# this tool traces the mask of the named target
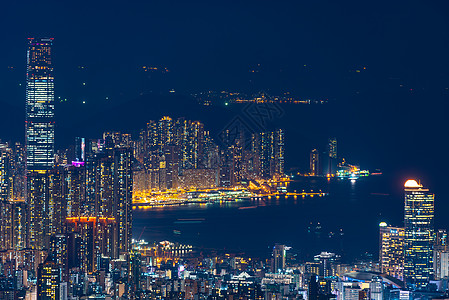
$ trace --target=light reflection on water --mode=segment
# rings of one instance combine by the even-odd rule
[[[182,206],[158,208],[134,211],[134,219],[133,230],[135,238],[141,236],[148,241],[158,241],[167,240],[185,243],[200,247],[222,249],[238,252],[244,252],[258,256],[266,256],[273,243],[283,243],[291,246],[304,257],[309,257],[320,251],[335,251],[350,258],[367,251],[377,255],[378,227],[379,221],[387,219],[392,224],[400,222],[402,211],[402,201],[391,202],[390,196],[371,195],[375,192],[385,192],[381,178],[367,178],[355,182],[334,180],[304,179],[290,184],[289,191],[316,190],[322,189],[324,193],[329,191],[329,196],[319,197],[275,197],[250,200],[227,201],[205,205],[191,204]],[[177,223],[178,219],[201,219],[201,222]],[[345,234],[338,234],[340,230]]]

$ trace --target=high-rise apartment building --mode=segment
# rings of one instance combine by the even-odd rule
[[[59,286],[61,278],[60,277],[60,268],[56,263],[50,255],[44,263],[39,265],[38,269],[37,284],[37,299],[47,300],[48,299],[59,299]]]
[[[114,167],[113,190],[114,203],[113,204],[113,217],[115,218],[117,225],[117,232],[115,236],[116,237],[114,249],[116,249],[114,257],[116,258],[122,254],[128,254],[131,252],[132,232],[132,190],[133,186],[132,169],[132,162],[133,156],[131,148],[116,148],[114,151]]]
[[[310,175],[315,176],[320,175],[320,157],[319,152],[317,149],[313,149],[310,153]]]
[[[379,261],[382,273],[384,273],[401,280],[403,280],[404,258],[404,241],[405,233],[404,228],[398,227],[389,226],[384,222],[379,223]]]
[[[285,151],[285,130],[283,129],[277,129],[274,133],[274,157],[275,163],[274,161],[275,167],[274,174],[272,175],[277,175],[284,176],[285,159],[284,155]]]
[[[408,287],[419,289],[424,288],[432,277],[433,273],[433,255],[434,233],[434,194],[414,180],[408,180],[405,184],[405,207],[404,214],[405,236],[405,248],[404,252],[405,256],[404,265],[404,279]]]
[[[0,201],[5,201],[11,199],[13,196],[13,171],[12,166],[13,166],[12,162],[13,158],[12,150],[5,144],[0,144]]]
[[[27,61],[26,90],[26,163],[28,171],[45,171],[52,167],[54,160],[54,141],[55,133],[54,110],[54,80],[52,58],[52,54],[53,38],[30,38],[28,42]]]

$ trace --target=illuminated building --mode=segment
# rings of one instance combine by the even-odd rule
[[[104,141],[100,139],[101,140],[89,140],[86,145],[85,154],[84,168],[85,183],[84,190],[85,188],[85,203],[83,211],[83,214],[89,215],[93,215],[97,212],[98,208],[97,206],[98,188],[97,184],[99,179],[97,166],[98,167],[99,158],[101,155],[100,153],[103,149],[104,145]]]
[[[319,273],[317,274],[321,277],[325,277],[334,276],[335,274],[334,270],[333,265],[340,257],[335,254],[335,253],[326,252],[322,252],[318,255],[314,256],[314,261],[318,263],[319,263]]]
[[[145,147],[145,153],[147,153],[151,151],[156,149],[158,144],[158,127],[157,122],[152,120],[147,123],[145,139],[144,141]]]
[[[274,132],[265,132],[254,134],[251,138],[251,147],[255,153],[257,153],[259,160],[259,177],[267,179],[276,176],[284,176],[284,166],[285,136],[285,132],[283,129],[279,129]]]
[[[48,219],[48,224],[49,228],[46,234],[50,235],[45,239],[50,241],[50,237],[56,234],[62,233],[64,229],[65,225],[65,220],[67,213],[67,203],[64,192],[64,183],[65,185],[64,171],[63,167],[56,167],[47,172],[48,188],[48,203],[45,203],[46,213],[45,218]],[[47,247],[50,244],[46,244]]]
[[[441,229],[435,232],[435,242],[433,252],[433,263],[434,279],[439,280],[449,276],[449,260],[448,237],[446,229]]]
[[[203,152],[204,136],[204,126],[201,122],[195,121],[190,124],[189,128],[188,147],[188,155],[190,163],[190,167],[195,168],[199,168],[200,160],[200,156],[201,158]]]
[[[334,174],[336,170],[337,160],[337,139],[335,138],[329,138],[328,143],[328,174],[330,175]]]
[[[310,175],[315,176],[320,175],[320,160],[319,153],[317,149],[313,149],[310,154]]]
[[[188,129],[189,131],[188,124],[189,122],[183,118],[178,118],[174,124],[174,140],[175,138],[174,144],[177,146],[179,154],[179,165],[180,169],[185,169],[189,167],[188,164],[189,155],[188,148]]]
[[[445,250],[434,250],[433,255],[433,263],[434,279],[436,280],[440,280],[449,277],[449,251]]]
[[[176,189],[178,186],[179,161],[177,150],[177,147],[173,145],[166,145],[163,149],[163,155],[160,160],[159,165],[160,178],[159,179],[160,190],[172,189]]]
[[[192,188],[208,188],[215,187],[216,183],[217,171],[214,169],[186,169],[181,177],[179,175],[180,187],[187,189]]]
[[[37,300],[52,300],[59,299],[59,285],[61,280],[59,267],[53,260],[50,255],[44,263],[39,265],[38,269],[37,284]]]
[[[78,267],[85,272],[94,272],[99,268],[98,263],[101,256],[109,257],[113,257],[116,238],[117,226],[115,219],[106,217],[84,216],[86,217],[68,217],[67,220],[69,253],[68,254],[68,265],[71,267]]]
[[[95,196],[95,205],[94,212],[91,216],[110,218],[114,218],[117,223],[116,230],[115,229],[111,256],[116,259],[120,254],[125,254],[131,250],[132,220],[132,190],[133,186],[132,173],[132,166],[133,152],[131,148],[123,147],[112,148],[114,146],[107,141],[106,146],[104,150],[95,154],[92,158],[91,165],[88,170],[92,172],[87,178],[87,185],[92,184],[89,188]],[[87,211],[80,209],[80,215],[86,215],[91,212],[92,208]],[[70,216],[77,217],[73,212]],[[88,199],[88,204],[92,202]]]
[[[133,156],[131,148],[116,148],[114,151],[114,182],[113,186],[114,206],[112,217],[114,217],[117,223],[116,250],[117,251],[113,257],[117,257],[121,254],[127,254],[131,251],[132,233],[132,190],[133,186],[132,173],[132,162]]]
[[[152,138],[157,138],[157,143],[158,151],[162,152],[163,151],[163,147],[166,145],[172,144],[174,135],[173,134],[173,121],[170,117],[166,116],[159,120],[157,130],[157,136]]]
[[[0,250],[22,249],[25,248],[26,236],[26,219],[25,208],[22,201],[15,201],[11,200],[0,200]]]
[[[130,254],[129,273],[131,288],[132,293],[136,293],[134,292],[141,290],[141,284],[142,264],[142,260],[141,253],[136,251]]]
[[[57,166],[45,172],[32,172],[28,173],[28,195],[27,200],[28,208],[28,220],[27,225],[29,229],[29,246],[33,249],[39,250],[46,249],[50,246],[50,240],[51,236],[65,232],[65,220],[67,216],[80,215],[81,211],[81,205],[87,212],[88,206],[84,207],[85,186],[84,167],[66,166]],[[20,205],[16,210],[22,207]]]
[[[405,233],[404,228],[388,226],[384,221],[379,224],[379,261],[381,268],[381,272],[389,275],[398,279],[403,280],[404,264],[404,241]]]
[[[19,250],[25,249],[27,246],[27,239],[28,229],[29,225],[27,217],[27,208],[26,204],[24,200],[14,200],[9,202],[12,206],[12,249]]]
[[[149,181],[148,189],[153,190],[158,190],[160,189],[160,185],[159,181],[160,177],[160,166],[159,157],[156,155],[152,155],[148,157],[147,157],[145,161],[145,171],[148,176],[148,183]]]
[[[13,165],[13,161],[12,150],[5,144],[0,144],[0,201],[5,201],[13,198],[13,171],[12,169]]]
[[[261,133],[257,135],[256,140],[257,141],[256,150],[259,156],[260,160],[260,176],[263,178],[270,178],[271,172],[271,164],[272,166],[271,160],[273,156],[274,149],[273,148],[273,133]]]
[[[235,145],[232,145],[229,150],[230,150],[232,154],[231,177],[231,185],[236,185],[240,183],[243,178],[243,145],[242,139],[237,139]]]
[[[80,162],[84,162],[86,159],[86,139],[82,137],[76,137],[75,140],[75,161]]]
[[[242,168],[243,178],[247,179],[251,179],[255,180],[259,178],[259,171],[260,163],[258,155],[255,152],[251,151],[244,151],[243,156],[244,158],[242,164]]]
[[[383,300],[383,281],[381,277],[379,276],[377,276],[372,279],[369,284],[370,294],[370,299],[375,300]]]
[[[32,172],[27,175],[28,182],[27,197],[29,232],[29,247],[36,250],[48,249],[50,233],[49,207],[48,184],[48,176],[44,173]]]
[[[278,273],[283,270],[285,269],[286,255],[286,246],[284,245],[276,244],[273,248],[272,256],[271,269],[272,273]]]
[[[219,149],[218,145],[215,144],[208,131],[204,131],[204,143],[202,151],[202,153],[200,161],[200,168],[212,169],[211,168],[217,169],[219,164]]]
[[[333,299],[336,297],[333,295],[331,295],[331,281],[327,279],[322,278],[318,279],[316,275],[311,275],[310,278],[308,286],[308,300],[326,300]]]
[[[448,235],[446,230],[444,229],[439,229],[439,230],[435,232],[435,242],[434,249],[443,250],[448,250]]]
[[[55,129],[54,116],[54,82],[52,60],[52,54],[53,38],[30,38],[28,43],[27,60],[26,102],[26,163],[28,171],[40,171],[47,170],[53,166],[54,160],[54,133]]]
[[[9,201],[0,201],[0,238],[1,236],[0,243],[0,250],[7,250],[12,249],[13,235],[13,226],[12,221],[13,211],[13,207]]]
[[[73,216],[79,216],[85,214],[89,215],[91,212],[88,205],[86,205],[85,197],[86,193],[86,168],[83,166],[75,166],[66,166],[64,169],[64,196],[66,203],[66,216],[70,217]]]
[[[226,187],[232,186],[231,185],[231,181],[232,173],[231,175],[232,163],[232,157],[230,152],[226,150],[222,149],[221,149],[219,153],[218,174],[218,182],[219,186]]]
[[[94,179],[95,185],[94,189],[96,198],[95,205],[95,214],[102,217],[113,217],[113,194],[114,172],[114,161],[112,155],[113,155],[111,150],[106,153],[102,153],[98,154],[95,158],[95,181]]]
[[[13,163],[12,165],[13,169],[12,173],[13,173],[12,179],[13,191],[13,199],[25,199],[26,197],[26,166],[25,164],[26,160],[25,150],[22,144],[16,142],[13,148]]]
[[[68,263],[68,240],[66,234],[56,234],[51,237],[49,252],[54,261],[59,267],[61,270],[61,281],[67,281],[68,279],[69,266]]]
[[[132,146],[132,144],[131,135],[129,134],[118,132],[104,132],[103,135],[103,140],[110,142],[113,147],[128,147]],[[82,145],[82,140],[81,142],[81,147]]]
[[[337,157],[337,139],[335,138],[329,138],[328,151],[329,157],[333,158],[331,159],[336,159]]]
[[[150,175],[144,170],[135,170],[137,171],[133,171],[133,192],[149,192],[151,189]]]
[[[273,175],[278,175],[283,176],[284,174],[284,169],[285,159],[284,155],[285,149],[285,130],[283,129],[277,129],[274,133],[274,158],[275,170]]]
[[[264,299],[263,294],[260,289],[260,288],[255,282],[254,278],[244,272],[236,276],[232,276],[230,280],[228,280],[223,283],[224,289],[224,298],[227,299]],[[194,294],[196,292],[189,292],[186,288],[186,296],[190,293]],[[274,297],[271,299],[275,299]]]
[[[404,215],[405,231],[405,242],[404,279],[407,286],[419,289],[425,287],[428,283],[432,276],[433,270],[433,256],[432,252],[434,241],[434,194],[430,193],[428,189],[425,188],[414,180],[408,180],[405,184],[405,211]]]

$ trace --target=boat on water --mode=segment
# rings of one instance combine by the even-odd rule
[[[201,223],[206,220],[203,218],[194,218],[192,219],[176,219],[178,220],[173,223],[177,224],[196,224]]]
[[[240,207],[238,208],[239,210],[248,209],[254,209],[258,207],[256,206],[248,206],[244,207]]]

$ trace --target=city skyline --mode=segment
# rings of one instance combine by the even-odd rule
[[[126,3],[113,0],[95,2],[87,7],[62,3],[7,3],[0,23],[5,29],[5,46],[0,49],[0,299],[23,300],[139,299],[200,300],[435,300],[449,297],[449,221],[444,214],[449,208],[446,170],[449,165],[443,154],[448,145],[449,61],[449,4],[419,0],[371,3],[336,3],[330,0],[270,2],[249,0],[237,3],[196,1]]]
[[[413,136],[408,127],[430,136],[431,148],[440,149],[445,147],[444,135],[446,103],[446,74],[438,66],[446,64],[447,58],[443,50],[448,40],[444,29],[446,3],[425,4],[417,1],[381,5],[364,9],[362,5],[336,5],[328,0],[322,4],[289,2],[279,5],[242,3],[237,9],[200,1],[187,8],[180,2],[170,8],[165,4],[138,4],[129,6],[124,18],[112,24],[108,14],[104,14],[100,4],[93,6],[91,12],[68,13],[62,4],[47,7],[56,18],[32,22],[32,15],[38,12],[45,14],[43,6],[31,5],[23,7],[10,3],[7,8],[11,13],[2,21],[12,29],[7,35],[10,46],[2,49],[2,57],[8,58],[0,67],[0,80],[5,94],[0,100],[9,113],[0,120],[0,135],[5,140],[20,140],[24,133],[19,124],[24,121],[22,98],[25,86],[23,73],[26,63],[23,46],[29,36],[55,36],[54,61],[61,76],[56,89],[56,108],[61,110],[56,131],[64,132],[56,141],[58,147],[67,147],[74,136],[84,136],[90,131],[120,130],[125,131],[138,130],[147,120],[166,115],[201,120],[216,132],[239,112],[240,108],[230,112],[222,109],[189,111],[188,106],[183,106],[184,113],[172,114],[169,109],[177,110],[187,99],[179,99],[153,116],[139,117],[153,112],[150,103],[170,100],[147,96],[147,92],[160,84],[167,93],[172,89],[181,94],[211,90],[239,91],[272,89],[275,96],[288,90],[302,98],[329,98],[328,107],[287,109],[283,121],[288,125],[298,123],[298,128],[285,128],[296,139],[308,145],[301,151],[306,155],[325,138],[336,135],[342,143],[342,152],[352,152],[361,164],[404,175],[395,185],[399,188],[406,177],[420,177],[433,184],[436,192],[445,194],[443,172],[434,166],[440,163],[433,155],[430,163],[419,154],[427,151],[425,145],[413,145]],[[118,32],[127,37],[127,47],[118,43],[110,49],[105,46]],[[218,18],[207,17],[210,26],[191,25],[188,12],[198,17],[198,22],[212,13]],[[127,113],[134,118],[120,118],[120,112],[127,108],[117,103],[129,103],[140,107],[139,111],[128,108]],[[226,34],[227,16],[241,16],[232,23],[233,34]],[[143,65],[170,71],[163,74],[142,71]],[[121,16],[121,3],[111,2],[109,11]],[[419,116],[421,111],[425,120],[416,128],[410,116]],[[96,25],[98,18],[111,25],[100,32]],[[218,116],[209,120],[185,114],[211,114]],[[72,27],[80,14],[86,19],[82,26]],[[277,22],[278,15],[272,12],[286,12],[287,17]],[[421,63],[416,57],[427,57],[432,63]],[[182,29],[190,26],[192,35],[184,35]],[[256,26],[250,24],[261,24],[267,35],[262,34]],[[388,143],[396,151],[388,151],[383,143]],[[306,131],[299,129],[311,124],[317,124]],[[253,47],[263,40],[266,47]],[[147,31],[145,22],[155,25]],[[213,49],[222,54],[218,60]],[[401,10],[400,21],[394,16]],[[355,28],[350,20],[358,20]],[[117,59],[120,63],[107,67]],[[176,54],[174,49],[186,49]],[[271,14],[275,19],[263,17]],[[365,33],[373,33],[372,39]],[[228,83],[237,77],[236,83]],[[293,166],[301,164],[298,159]]]

